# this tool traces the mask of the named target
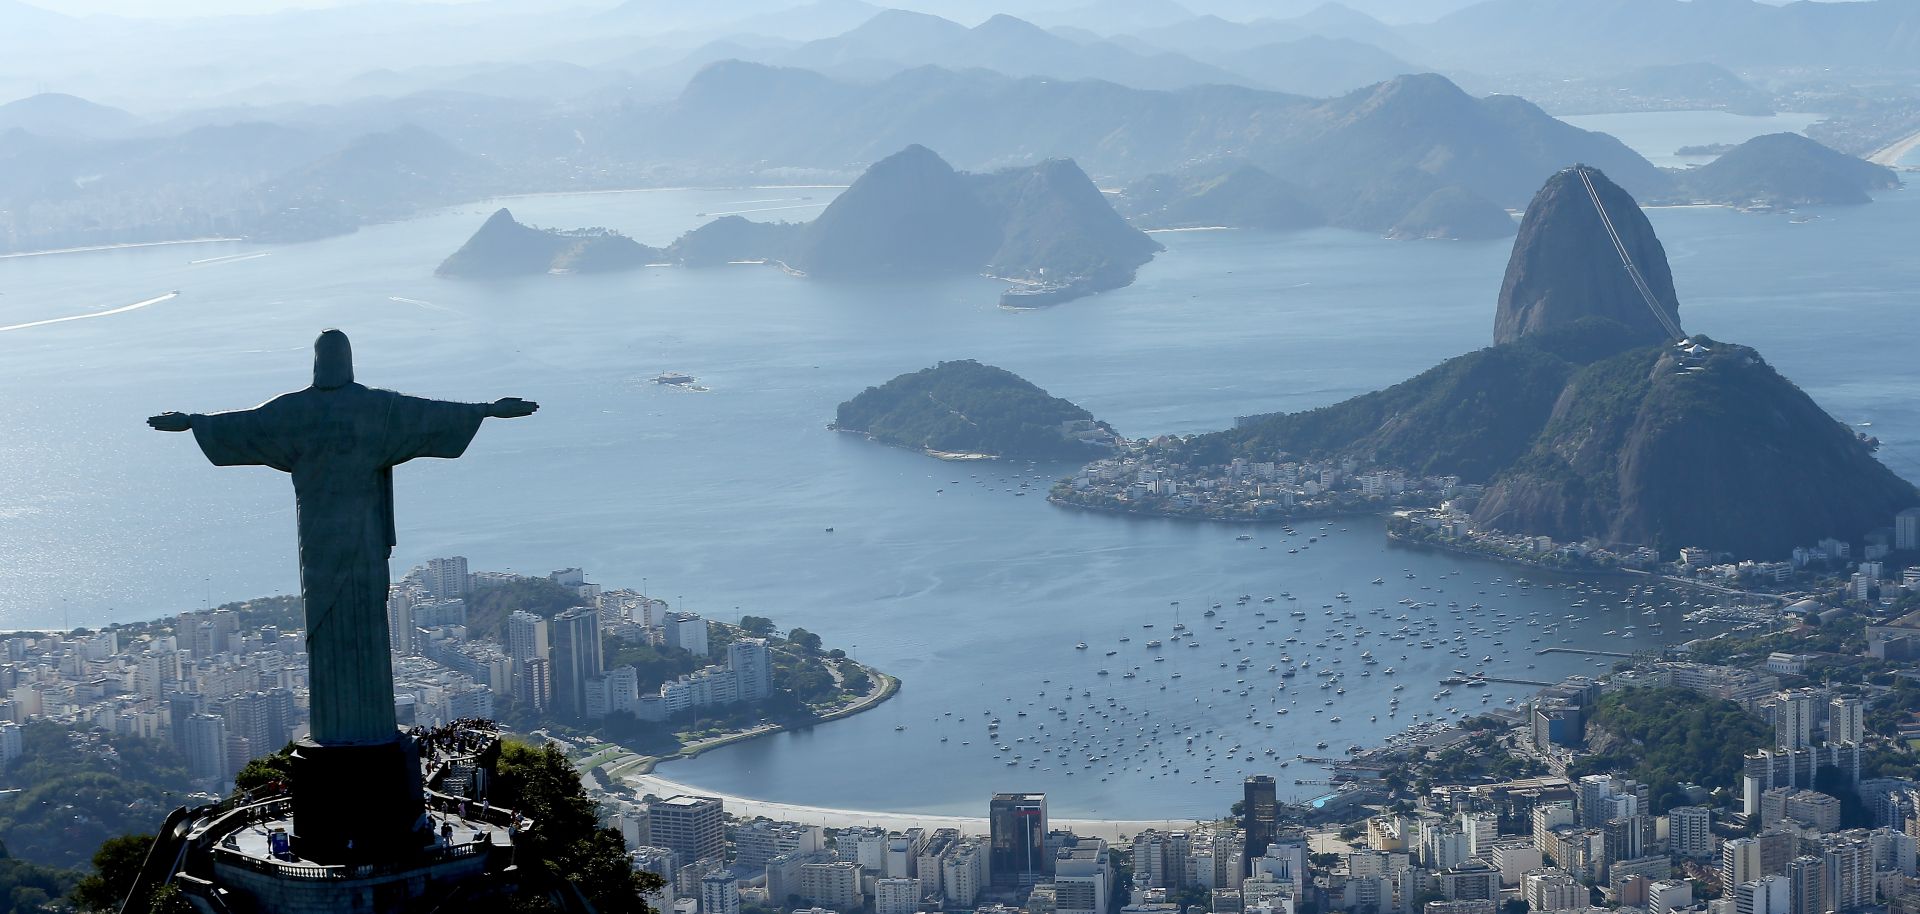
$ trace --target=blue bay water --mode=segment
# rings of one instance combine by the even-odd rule
[[[466,554],[476,567],[537,573],[578,564],[608,586],[634,586],[723,619],[750,612],[809,629],[905,680],[901,695],[878,710],[810,731],[753,741],[661,770],[705,787],[797,803],[972,813],[994,789],[1047,790],[1059,815],[1131,817],[1219,814],[1244,772],[1275,770],[1262,756],[1373,742],[1421,712],[1479,708],[1531,690],[1507,685],[1432,700],[1437,677],[1492,656],[1490,667],[1541,680],[1597,666],[1574,655],[1533,656],[1544,645],[1617,647],[1625,625],[1679,624],[1672,608],[1649,615],[1612,597],[1482,584],[1517,572],[1466,558],[1389,547],[1373,520],[1351,519],[1297,555],[1280,532],[1124,519],[1055,510],[1041,496],[1063,466],[946,464],[823,430],[837,403],[867,386],[945,358],[976,358],[1014,370],[1135,435],[1220,428],[1242,413],[1317,406],[1398,380],[1487,341],[1508,243],[1391,243],[1345,231],[1162,233],[1167,249],[1129,288],[1044,311],[1003,312],[988,280],[829,286],[756,266],[464,283],[434,279],[432,270],[491,210],[478,204],[307,245],[218,244],[0,260],[0,326],[116,308],[178,289],[179,297],[122,314],[0,333],[0,373],[9,401],[0,425],[0,625],[13,628],[125,621],[296,588],[291,490],[278,473],[207,466],[190,439],[146,430],[151,412],[240,408],[307,383],[313,333],[337,325],[354,335],[360,380],[422,394],[474,400],[521,394],[544,404],[536,418],[488,424],[462,460],[414,462],[398,470],[399,570],[435,555]],[[1688,329],[1753,345],[1844,422],[1872,422],[1896,471],[1920,478],[1911,243],[1919,210],[1911,189],[1801,224],[1707,207],[1650,212],[1671,256]],[[659,244],[713,212],[824,203],[832,189],[728,189],[524,198],[506,201],[522,219],[555,226],[607,225]],[[1440,632],[1465,631],[1468,659],[1369,638],[1409,710],[1388,718],[1389,677],[1354,673],[1359,649],[1328,638],[1345,627],[1320,609],[1343,591],[1372,631],[1391,630],[1405,600],[1486,604],[1469,618],[1582,615],[1551,636],[1478,634],[1439,608]],[[1101,772],[1048,763],[1012,768],[986,739],[981,711],[999,714],[1008,735],[1066,746],[1036,728],[1051,703],[1098,723],[1082,739],[1111,741]],[[1308,612],[1293,657],[1342,658],[1349,695],[1278,700],[1270,673],[1292,618],[1257,633],[1262,596],[1285,590]],[[1118,757],[1164,743],[1133,731],[1193,723],[1215,760],[1183,763],[1177,777],[1146,756],[1120,770]],[[1175,599],[1202,642],[1156,664],[1145,656],[1143,622],[1167,632]],[[694,373],[710,393],[661,388],[646,379],[669,368]],[[1219,600],[1227,630],[1195,616]],[[806,219],[815,207],[764,213]]]

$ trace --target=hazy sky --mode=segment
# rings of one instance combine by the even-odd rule
[[[25,0],[32,5],[72,15],[101,13],[139,17],[174,17],[258,13],[284,9],[335,7],[368,4],[391,3],[395,0]],[[429,3],[469,2],[469,0],[410,0]]]

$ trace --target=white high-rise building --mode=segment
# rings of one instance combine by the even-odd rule
[[[507,620],[507,653],[512,660],[523,662],[537,658],[546,659],[549,655],[549,623],[545,618],[530,612],[521,610],[510,613]]]
[[[696,657],[706,658],[710,653],[706,620],[695,614],[688,612],[672,612],[666,614],[662,626],[667,647],[686,650]]]
[[[771,670],[771,660],[767,641],[757,638],[746,638],[727,645],[727,667],[736,674],[738,694],[741,701],[752,702],[764,700],[772,695]]]
[[[1691,882],[1683,880],[1669,880],[1658,880],[1649,885],[1646,909],[1651,914],[1662,914],[1691,906],[1693,902]]]
[[[1459,818],[1460,827],[1467,840],[1468,852],[1472,857],[1490,858],[1497,836],[1497,816],[1489,813],[1462,813]]]
[[[392,587],[387,602],[387,617],[389,628],[390,648],[393,652],[405,655],[414,655],[413,643],[414,627],[412,608],[414,604],[413,596],[408,587]]]
[[[1920,507],[1904,509],[1895,515],[1894,529],[1895,535],[1895,548],[1901,550],[1920,550]]]
[[[700,911],[704,914],[740,914],[741,905],[737,879],[724,872],[706,874],[701,883]]]
[[[430,559],[425,569],[424,583],[433,595],[442,599],[464,598],[469,593],[470,583],[467,558],[460,556]]]
[[[921,896],[921,879],[917,877],[881,877],[874,882],[875,914],[912,914],[917,911]]]
[[[1736,884],[1731,892],[1734,897],[1736,914],[1795,914],[1790,909],[1790,884],[1786,876],[1772,875]]]
[[[1060,848],[1055,855],[1054,876],[1056,914],[1105,914],[1113,878],[1105,842],[1097,838],[1080,838],[1074,845]]]
[[[1533,911],[1556,911],[1587,907],[1590,902],[1590,891],[1570,874],[1558,868],[1552,868],[1526,874],[1522,880],[1522,896]]]
[[[1865,742],[1865,700],[1855,697],[1835,697],[1829,702],[1827,734],[1829,743],[1850,743],[1861,744]]]
[[[1810,689],[1796,689],[1779,693],[1774,704],[1776,738],[1775,743],[1777,748],[1800,749],[1811,745],[1812,727],[1818,693]]]
[[[19,725],[11,721],[0,721],[0,767],[9,764],[23,753],[22,732]]]
[[[1711,831],[1711,810],[1705,807],[1693,806],[1671,808],[1668,813],[1669,850],[1674,854],[1696,860],[1710,859],[1713,854],[1713,837]]]

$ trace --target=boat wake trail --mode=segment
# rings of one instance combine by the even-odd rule
[[[270,256],[272,252],[256,252],[225,255],[217,257],[189,261],[189,265],[214,265],[240,262]]]
[[[10,325],[0,326],[0,332],[9,332],[60,323],[98,318],[125,313],[170,300],[179,296],[180,292],[176,290],[159,296],[108,310],[21,323]]]

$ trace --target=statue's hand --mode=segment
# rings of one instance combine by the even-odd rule
[[[169,432],[182,432],[190,430],[192,424],[190,415],[183,413],[170,411],[162,414],[150,417],[147,421],[150,426],[157,430]]]
[[[489,406],[489,416],[493,418],[516,418],[528,416],[538,410],[538,404],[534,402],[515,397],[507,397],[496,401]]]

